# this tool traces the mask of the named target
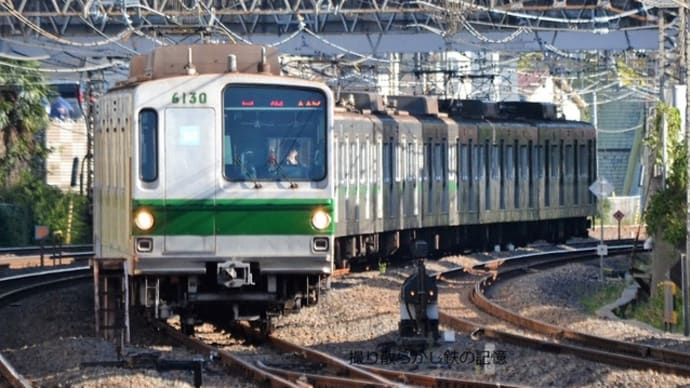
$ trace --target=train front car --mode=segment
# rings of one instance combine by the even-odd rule
[[[123,86],[106,95],[100,102],[105,121],[131,122],[131,137],[99,130],[103,155],[100,160],[105,169],[129,171],[122,184],[131,197],[121,201],[104,201],[96,207],[102,209],[96,237],[98,257],[125,256],[130,264],[131,303],[150,307],[158,319],[179,313],[184,331],[191,331],[198,313],[211,311],[229,320],[250,320],[270,329],[270,317],[285,310],[316,302],[319,291],[333,270],[333,197],[331,149],[333,97],[324,84],[268,74],[265,59],[255,67],[246,66],[243,72],[236,71],[237,62],[246,61],[247,47],[243,47],[244,58],[227,60],[233,46],[192,46],[189,50],[190,63],[201,73],[156,79],[155,68],[150,80]],[[205,71],[201,63],[231,63],[227,72]],[[107,231],[113,224],[108,212],[122,221],[119,231]],[[176,48],[168,48],[165,58],[174,58]],[[125,151],[131,147],[131,166]]]

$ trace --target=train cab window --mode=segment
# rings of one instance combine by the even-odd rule
[[[156,180],[158,176],[158,116],[156,111],[152,109],[144,109],[139,114],[139,132],[140,138],[139,163],[140,177],[143,182],[151,182]]]
[[[322,181],[326,176],[327,110],[325,94],[321,90],[309,88],[283,87],[278,88],[273,85],[244,85],[232,84],[223,89],[223,129],[224,145],[223,154],[224,176],[231,181],[261,180],[265,181],[298,180]]]

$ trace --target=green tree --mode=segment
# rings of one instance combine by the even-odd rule
[[[48,92],[48,87],[42,74],[37,71],[39,64],[32,62],[23,62],[4,60],[0,62],[0,108],[0,185],[7,187],[18,181],[21,171],[28,171],[33,174],[41,176],[42,172],[37,162],[44,160],[47,152],[38,134],[47,126],[47,115],[43,104]]]
[[[667,151],[669,167],[666,180],[666,186],[651,196],[644,217],[647,224],[647,230],[652,234],[658,233],[670,243],[677,247],[683,248],[686,240],[686,219],[687,157],[687,145],[680,138],[681,123],[679,110],[664,103],[659,103],[656,108],[649,137],[645,140],[648,147],[653,153],[657,164],[661,164],[663,160],[661,142],[661,131],[663,124],[663,119],[666,118],[667,126]]]
[[[86,198],[73,193],[63,193],[58,189],[45,183],[43,165],[48,152],[41,137],[48,124],[48,116],[45,110],[49,88],[36,63],[1,60],[0,65],[0,228],[3,232],[0,238],[0,245],[9,246],[33,244],[33,225],[47,225],[52,232],[61,231],[64,240],[69,234],[72,243],[90,243],[90,232],[86,214],[88,204]]]

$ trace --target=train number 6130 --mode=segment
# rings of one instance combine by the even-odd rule
[[[195,92],[184,92],[180,94],[176,92],[172,96],[172,103],[175,104],[205,104],[207,101],[207,94],[204,92],[199,93]]]

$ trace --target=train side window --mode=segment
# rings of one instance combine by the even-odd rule
[[[448,167],[449,163],[448,148],[448,143],[446,139],[444,139],[441,148],[441,160],[443,173],[442,176],[443,181],[445,187],[447,180],[448,182]]]
[[[468,144],[460,144],[460,153],[459,157],[460,167],[459,167],[461,179],[464,181],[467,181],[471,172],[469,167],[470,161],[470,157],[468,154]]]
[[[513,145],[507,145],[505,152],[505,174],[507,180],[513,180],[515,172],[514,157],[514,149]]]
[[[525,171],[527,172],[528,186],[528,207],[533,209],[534,205],[534,197],[535,193],[534,186],[534,164],[535,166],[534,158],[534,147],[532,141],[529,141],[526,151],[526,158],[524,166],[526,166]]]
[[[350,151],[348,155],[350,159],[349,170],[350,175],[349,176],[349,181],[353,186],[356,182],[357,168],[357,144],[354,140],[350,144]]]
[[[158,170],[158,116],[156,111],[152,109],[143,109],[139,114],[140,148],[140,177],[143,182],[151,182],[157,180]]]
[[[506,209],[505,188],[505,182],[507,173],[506,168],[507,163],[506,162],[506,154],[504,142],[505,141],[501,140],[499,148],[497,155],[499,160],[498,165],[500,181],[499,188],[499,205],[500,209]]]
[[[386,183],[390,182],[391,176],[391,143],[385,141],[383,144],[383,178]]]
[[[457,162],[456,163],[457,157],[457,146],[447,143],[446,142],[446,147],[449,153],[449,158],[447,163],[448,169],[448,181],[455,181],[457,174],[456,170]]]
[[[499,146],[495,144],[491,147],[490,164],[490,175],[492,179],[498,179],[499,177]]]
[[[544,202],[546,206],[550,206],[551,202],[551,170],[556,167],[551,165],[551,157],[550,153],[551,151],[550,142],[546,141],[543,151],[544,171],[544,184],[545,182],[544,191]]]
[[[365,185],[367,183],[368,161],[368,153],[367,144],[366,140],[360,143],[360,151],[359,164],[360,174],[359,176],[361,185]],[[367,186],[363,186],[364,189]]]
[[[398,142],[398,143],[395,144],[395,152],[394,159],[396,163],[395,164],[395,169],[394,173],[395,177],[395,182],[400,182],[401,180],[401,175],[403,174],[402,167],[403,159],[402,144]]]
[[[528,146],[521,144],[519,154],[519,164],[518,168],[519,170],[519,175],[522,179],[528,177],[529,160],[528,155]],[[531,149],[531,142],[530,147]]]
[[[415,150],[414,143],[410,142],[407,146],[407,154],[406,159],[407,157],[407,179],[411,181],[415,181],[415,171],[416,167],[415,162]]]
[[[594,182],[595,173],[596,169],[596,158],[594,157],[595,153],[595,144],[593,140],[588,140],[587,147],[588,173],[588,185]],[[594,196],[591,192],[588,198],[588,203],[591,204],[594,202]]]
[[[586,146],[584,144],[580,144],[579,147],[579,165],[578,172],[580,177],[586,177],[587,175],[588,168],[587,166],[588,162],[588,158]]]
[[[574,175],[574,150],[573,145],[569,144],[565,146],[565,153],[564,157],[565,161],[564,160],[565,170],[565,176],[570,177]]]
[[[559,147],[556,145],[552,145],[551,150],[551,176],[554,177],[558,177],[560,172],[560,162]]]
[[[346,144],[345,139],[340,139],[339,148],[339,166],[338,166],[340,182],[341,186],[346,186],[346,169],[347,163],[346,156],[347,158],[346,148]]]
[[[558,181],[558,205],[561,206],[565,205],[565,194],[564,196],[565,188],[565,163],[563,161],[559,167],[561,171],[560,172],[560,178]],[[557,152],[559,160],[566,159],[565,154],[565,147],[562,140]]]
[[[442,178],[444,173],[443,162],[443,156],[441,144],[436,143],[434,146],[433,158],[434,162],[434,177],[436,181],[440,181]]]
[[[379,171],[378,161],[379,157],[377,151],[379,148],[380,144],[378,140],[374,139],[370,145],[370,150],[371,170],[372,174],[370,176],[370,183],[375,184],[376,182],[376,177],[378,177]]]
[[[473,147],[473,160],[477,161],[475,172],[475,180],[478,181],[484,177],[485,167],[485,153],[483,150],[481,145],[478,144]]]

